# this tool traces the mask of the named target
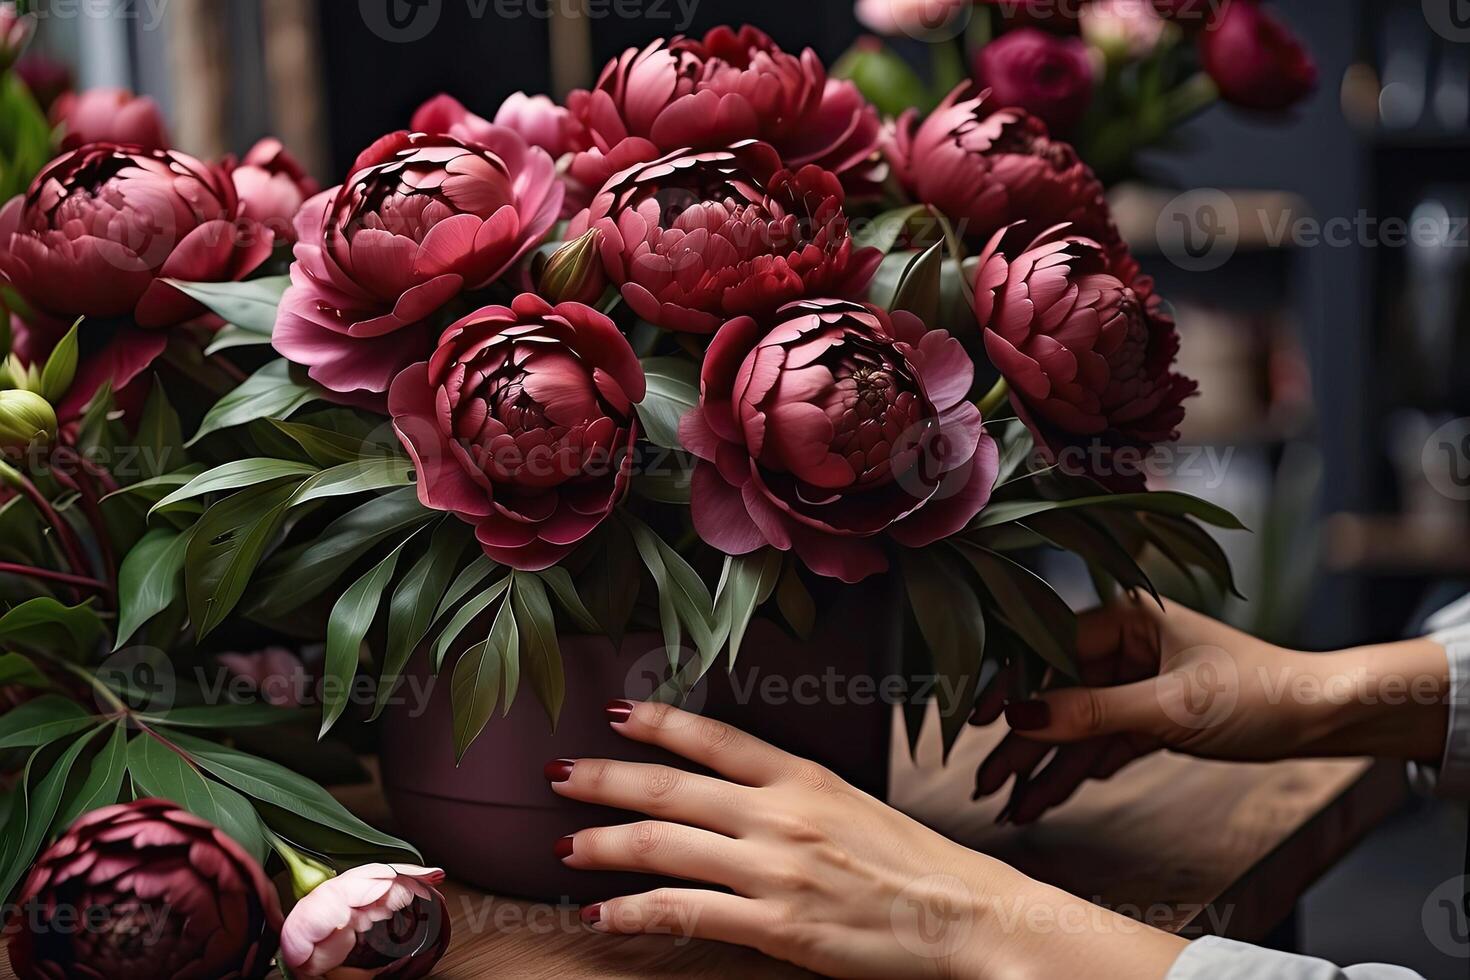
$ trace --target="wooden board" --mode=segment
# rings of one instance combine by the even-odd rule
[[[1405,791],[1402,767],[1359,760],[1324,760],[1245,766],[1159,755],[1137,763],[1107,782],[1087,785],[1069,803],[1030,828],[996,827],[992,821],[1005,796],[973,805],[969,799],[975,767],[1002,733],[998,728],[966,731],[946,768],[938,765],[938,746],[931,727],[914,764],[903,750],[894,752],[892,802],[954,838],[1006,860],[1032,876],[1158,926],[1191,936],[1213,933],[1246,940],[1260,939],[1286,917],[1304,890],[1401,802]],[[579,926],[574,909],[496,899],[453,884],[445,891],[454,920],[454,941],[436,976],[451,980],[655,980],[659,978],[793,978],[811,975],[739,948],[660,937],[605,937]],[[356,808],[373,812],[377,801],[360,791],[343,795]]]

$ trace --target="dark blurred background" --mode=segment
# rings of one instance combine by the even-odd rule
[[[1201,458],[1162,481],[1234,507],[1257,532],[1226,539],[1251,601],[1221,610],[1241,624],[1280,642],[1321,649],[1398,637],[1470,580],[1470,230],[1470,19],[1457,0],[1281,0],[1273,5],[1313,50],[1322,79],[1315,96],[1286,120],[1269,121],[1221,106],[1185,125],[1175,146],[1145,155],[1138,181],[1116,191],[1119,224],[1179,314],[1187,370],[1202,381],[1183,442]],[[862,33],[848,0],[640,0],[641,16],[568,17],[564,0],[127,0],[105,17],[106,1],[41,4],[40,50],[75,68],[81,85],[120,85],[153,95],[162,103],[180,147],[204,156],[242,150],[262,134],[277,133],[329,184],[337,181],[358,151],[386,131],[404,126],[420,101],[446,90],[486,117],[513,91],[561,93],[592,81],[601,65],[629,46],[722,23],[755,22],[790,50],[810,45],[830,64]],[[1464,846],[1463,811],[1415,803],[1311,893],[1281,941],[1339,961],[1403,962],[1430,977],[1463,976],[1464,965],[1429,949],[1419,919],[1422,897],[1454,869]],[[1181,237],[1225,215],[1225,244],[1198,253]],[[617,0],[590,0],[590,11],[626,10]]]

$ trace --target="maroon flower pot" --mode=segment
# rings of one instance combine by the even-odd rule
[[[556,840],[584,828],[635,821],[639,815],[569,801],[552,792],[542,771],[546,762],[559,758],[609,758],[690,766],[662,751],[624,738],[609,728],[603,708],[610,699],[648,697],[665,656],[662,639],[654,633],[629,634],[616,654],[605,638],[564,635],[560,645],[566,668],[566,699],[556,732],[531,691],[522,690],[508,715],[494,718],[457,768],[454,759],[448,667],[418,708],[409,696],[383,714],[381,734],[383,783],[400,834],[418,846],[430,863],[444,867],[452,876],[498,895],[584,903],[656,887],[658,882],[642,876],[569,870],[552,854]],[[887,791],[892,704],[902,695],[898,670],[901,624],[886,586],[845,589],[824,615],[810,641],[801,642],[766,620],[752,623],[732,674],[717,668],[695,689],[686,707],[737,726],[801,756],[821,762],[858,787],[881,798]],[[422,683],[426,668],[419,659],[415,681]]]

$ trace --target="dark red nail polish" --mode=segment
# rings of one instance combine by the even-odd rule
[[[1038,730],[1047,727],[1050,723],[1050,712],[1049,705],[1041,701],[1025,701],[1007,704],[1004,710],[1005,718],[1012,729],[1021,732]]]
[[[567,835],[557,840],[554,846],[554,853],[557,858],[564,860],[572,855],[574,850],[574,835]]]
[[[569,780],[575,761],[566,759],[558,759],[546,764],[544,771],[545,778],[549,781],[555,783],[564,782]]]
[[[615,700],[608,703],[605,707],[605,713],[610,723],[619,724],[627,721],[635,707],[633,702],[626,700]]]
[[[601,917],[601,911],[602,903],[594,903],[594,904],[582,907],[579,914],[582,922],[590,925],[598,923]]]

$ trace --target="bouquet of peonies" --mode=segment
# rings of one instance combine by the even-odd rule
[[[855,86],[748,26],[630,49],[564,104],[516,95],[489,121],[442,95],[362,152],[338,186],[319,192],[274,140],[238,160],[204,163],[170,148],[156,113],[115,92],[63,99],[65,150],[0,212],[0,273],[12,323],[0,395],[7,528],[0,666],[0,770],[16,762],[0,800],[0,892],[52,907],[56,889],[123,890],[68,863],[77,848],[127,852],[206,839],[244,869],[190,884],[205,895],[279,857],[302,892],[369,857],[414,858],[412,846],[375,831],[247,739],[319,705],[323,735],[356,706],[360,672],[374,680],[362,716],[378,717],[415,655],[451,675],[454,744],[460,756],[526,683],[555,724],[566,688],[558,635],[661,630],[669,657],[659,697],[682,698],[726,653],[733,664],[752,619],[767,615],[806,636],[834,590],[891,576],[932,673],[947,748],[990,677],[1029,690],[1073,678],[1074,613],[1031,565],[1039,548],[1061,548],[1085,560],[1100,595],[1154,588],[1145,569],[1159,557],[1210,588],[1233,589],[1228,562],[1204,525],[1240,527],[1215,505],[1145,485],[1196,386],[1173,368],[1180,340],[1167,309],[1119,237],[1095,174],[1031,112],[961,84],[932,113],[886,120]],[[374,863],[311,893],[286,922],[280,948],[299,977],[342,964],[436,958],[446,940],[433,869]],[[256,976],[276,945],[280,911],[251,884],[249,922],[232,924],[229,975]],[[194,689],[187,669],[202,661],[227,664],[256,695]],[[285,650],[237,657],[239,641],[326,645],[310,672]],[[177,939],[177,970],[222,954],[185,928]],[[22,955],[109,958],[121,947],[45,949],[30,938]],[[269,687],[282,676],[311,678],[319,702]]]
[[[868,98],[897,114],[913,106],[930,107],[967,73],[1001,105],[1022,108],[1045,123],[1051,133],[1069,140],[1107,185],[1133,174],[1137,151],[1165,142],[1178,125],[1218,100],[1255,113],[1282,114],[1310,95],[1316,86],[1317,69],[1308,51],[1262,0],[856,0],[857,17],[877,33],[926,41],[932,54],[934,83],[928,86],[894,53],[873,37],[862,40],[838,65],[840,75],[854,79]]]

